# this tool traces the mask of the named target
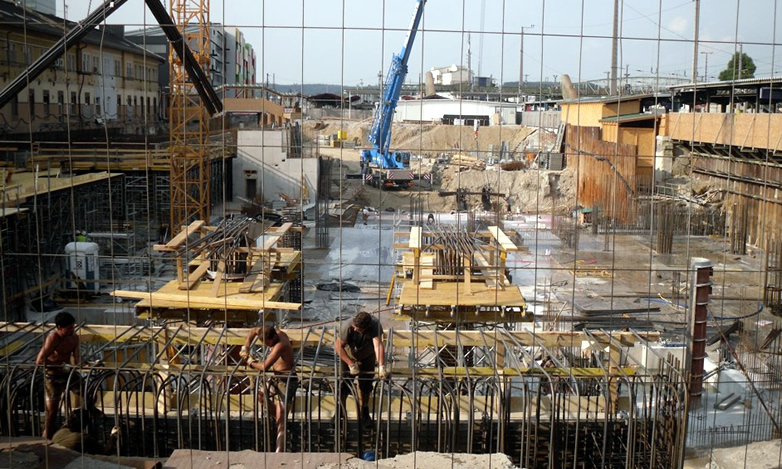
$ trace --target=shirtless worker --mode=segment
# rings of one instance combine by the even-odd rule
[[[70,373],[67,369],[69,365],[77,365],[81,363],[81,358],[79,337],[74,333],[76,324],[75,318],[68,312],[60,312],[55,317],[55,330],[47,336],[45,342],[36,359],[36,365],[44,366],[45,372],[46,415],[43,436],[49,440],[55,433],[55,422],[58,416],[60,401],[66,389]],[[71,379],[71,390],[80,394],[81,383],[79,373],[74,373]]]
[[[285,425],[287,407],[295,398],[298,381],[294,369],[294,351],[287,334],[272,327],[267,326],[262,328],[252,328],[248,334],[245,343],[240,350],[240,357],[246,360],[246,365],[262,372],[270,370],[274,371],[274,376],[268,380],[267,389],[274,405],[274,414],[277,427],[276,452],[283,452],[284,447]],[[261,362],[255,359],[250,353],[250,348],[260,335],[269,350],[265,361]]]
[[[383,330],[379,320],[368,313],[362,311],[355,316],[352,321],[345,324],[336,340],[336,352],[341,360],[341,368],[342,384],[340,388],[340,400],[343,409],[347,410],[345,405],[353,379],[358,378],[360,416],[364,426],[372,426],[371,417],[369,411],[369,398],[373,385],[375,361],[378,365],[378,377],[382,379],[389,377],[385,367],[385,352],[382,340]]]

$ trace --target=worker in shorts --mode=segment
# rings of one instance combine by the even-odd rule
[[[71,450],[84,453],[100,455],[110,455],[114,452],[117,441],[119,437],[119,427],[114,426],[111,431],[108,440],[105,445],[101,445],[97,440],[94,435],[86,430],[88,426],[84,421],[89,420],[91,416],[91,412],[85,409],[78,408],[73,410],[67,420],[65,425],[52,436],[52,443],[56,444]],[[97,416],[104,417],[101,412]]]
[[[247,366],[262,372],[272,370],[274,374],[266,383],[266,389],[262,389],[260,399],[264,398],[266,391],[274,406],[274,415],[277,426],[276,453],[284,451],[285,423],[287,412],[287,408],[295,398],[298,381],[294,369],[294,355],[293,348],[287,334],[272,327],[267,326],[262,328],[252,328],[248,334],[245,343],[241,348],[240,355],[246,362]],[[262,362],[255,359],[250,352],[250,348],[260,335],[268,351],[266,359]]]
[[[340,400],[343,409],[346,409],[346,401],[353,381],[358,377],[358,387],[359,391],[358,400],[361,411],[360,416],[364,426],[368,426],[372,424],[369,408],[369,397],[372,390],[375,372],[375,363],[378,363],[378,377],[383,380],[389,376],[385,367],[385,352],[382,339],[383,335],[383,330],[379,320],[366,312],[359,312],[351,321],[345,324],[336,340],[336,352],[341,361],[341,372],[342,380],[340,388]]]
[[[71,365],[81,365],[81,358],[79,337],[75,334],[76,320],[69,312],[60,312],[55,317],[55,330],[48,335],[36,359],[36,364],[44,367],[45,373],[46,416],[43,434],[45,438],[50,439],[54,433],[61,400],[66,389],[81,395],[81,376],[77,373],[70,373]]]

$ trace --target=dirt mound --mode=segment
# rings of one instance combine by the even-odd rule
[[[466,126],[394,123],[392,134],[391,149],[403,150],[418,154],[435,155],[456,150],[487,153],[491,144],[498,151],[503,141],[508,151],[519,152],[525,149],[553,143],[555,135],[528,127],[512,125],[481,127],[478,132],[477,147],[473,128]],[[368,145],[366,140],[371,124],[370,120],[360,121],[325,120],[321,121],[305,121],[304,126],[305,135],[318,132],[322,135],[336,134],[340,130],[347,131],[347,140],[351,141],[357,138],[361,146]],[[536,138],[528,138],[534,134]]]
[[[442,191],[455,191],[460,188],[470,192],[480,192],[485,187],[489,187],[493,192],[504,194],[505,198],[502,202],[506,203],[510,202],[511,210],[527,213],[544,212],[551,212],[553,208],[558,213],[565,213],[575,206],[575,189],[576,185],[574,173],[571,169],[560,171],[534,170],[511,171],[493,170],[478,171],[474,170],[458,171],[456,167],[445,166],[438,173]],[[471,208],[480,208],[482,204],[480,195],[471,195],[467,197]]]
[[[471,127],[444,125],[402,124],[394,123],[391,149],[407,149],[415,155],[427,155],[433,158],[414,158],[410,167],[418,174],[432,173],[433,191],[420,191],[414,188],[409,192],[382,192],[364,185],[360,202],[378,209],[409,210],[412,197],[421,202],[426,212],[449,211],[457,208],[455,195],[439,197],[439,191],[455,192],[458,188],[478,194],[467,196],[468,207],[482,210],[481,191],[487,186],[495,193],[505,194],[503,199],[494,201],[502,212],[506,211],[509,203],[512,211],[528,213],[548,212],[566,213],[575,206],[575,178],[572,170],[558,172],[532,169],[506,171],[496,166],[488,165],[491,169],[481,170],[461,168],[454,164],[435,164],[435,157],[443,153],[463,155],[463,159],[476,160],[477,156],[488,157],[489,145],[493,145],[494,157],[499,157],[499,147],[504,141],[507,152],[521,160],[524,150],[550,146],[555,140],[555,135],[538,129],[519,126],[493,126],[479,128],[477,143]],[[339,130],[346,131],[348,141],[358,138],[361,144],[365,143],[371,121],[322,120],[305,122],[303,131],[325,135],[336,134]],[[346,171],[358,171],[359,150],[347,149],[321,148],[321,153],[340,160],[345,166]],[[340,179],[339,186],[342,194],[346,194],[362,183]],[[421,187],[428,190],[428,184],[424,183]]]

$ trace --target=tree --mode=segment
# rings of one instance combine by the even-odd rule
[[[745,53],[736,52],[726,65],[726,69],[720,72],[718,80],[725,81],[735,80],[738,75],[738,79],[754,78],[756,67],[752,58]],[[737,73],[740,66],[741,72]]]

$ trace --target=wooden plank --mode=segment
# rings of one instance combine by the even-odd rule
[[[471,265],[471,260],[466,254],[463,258],[464,280],[463,285],[464,293],[468,295],[472,294]]]
[[[480,252],[475,252],[474,256],[477,266],[481,271],[482,275],[488,288],[495,290],[503,288],[505,283],[504,278],[505,276],[485,258],[484,254]]]
[[[426,253],[421,256],[421,280],[419,284],[421,288],[426,289],[433,289],[433,281],[431,277],[434,272],[434,265],[435,255],[432,253]]]
[[[176,251],[180,246],[190,235],[199,230],[205,225],[205,220],[195,220],[188,226],[167,243],[164,245],[155,245],[153,250],[158,251],[169,252]]]
[[[505,251],[516,251],[519,249],[502,230],[497,226],[489,226],[488,229],[492,236],[499,244],[501,249]]]
[[[222,286],[224,273],[226,265],[224,260],[222,258],[218,263],[217,271],[216,271],[212,288],[212,295],[219,298],[220,288]]]
[[[468,294],[463,282],[436,282],[431,290],[423,290],[411,281],[402,280],[403,284],[397,303],[404,306],[427,305],[449,306],[453,305],[476,306],[496,305],[501,306],[525,306],[525,301],[518,286],[510,285],[502,290],[491,290],[483,283],[472,283],[471,294]],[[425,302],[421,301],[422,296],[427,297]]]
[[[196,270],[189,274],[179,285],[179,290],[188,290],[193,288],[201,279],[206,273],[210,265],[210,261],[203,261],[196,269]]]
[[[262,292],[267,283],[266,274],[270,269],[266,269],[267,261],[267,255],[262,255],[257,260],[252,267],[247,277],[246,277],[239,290],[241,293]]]
[[[298,311],[302,304],[273,301],[267,301],[261,298],[248,298],[244,295],[234,295],[221,297],[193,296],[189,299],[182,294],[141,292],[135,291],[117,290],[111,293],[112,296],[149,300],[150,307],[168,308],[175,308],[188,307],[210,309],[232,309],[243,310],[278,309]]]
[[[422,241],[421,242],[422,227],[411,227],[410,238],[408,245],[409,249],[421,249],[421,245]]]
[[[280,227],[267,229],[263,235],[266,239],[261,249],[264,251],[271,250],[274,246],[284,235],[292,226],[292,223],[285,223]]]

